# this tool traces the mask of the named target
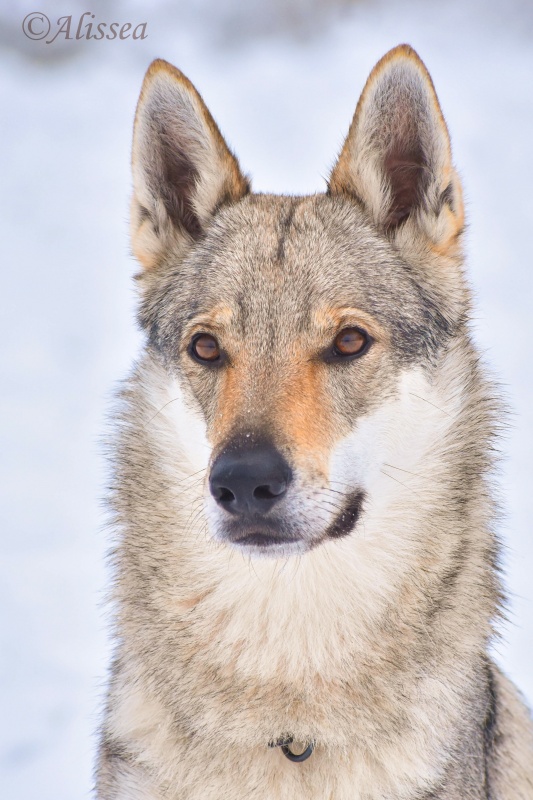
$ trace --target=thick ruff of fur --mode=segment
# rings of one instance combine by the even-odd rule
[[[154,62],[147,74],[137,110],[133,151],[134,191],[132,223],[133,250],[142,264],[140,322],[147,334],[146,351],[120,392],[113,446],[113,485],[116,645],[97,771],[97,797],[108,800],[533,800],[533,731],[527,711],[515,689],[490,660],[488,649],[501,603],[491,468],[500,407],[479,363],[468,328],[469,294],[462,270],[463,205],[446,127],[429,75],[413,49],[402,45],[385,56],[371,73],[325,195],[304,198],[254,195],[197,91],[181,73],[163,61]],[[270,548],[230,539],[230,516],[208,489],[212,465],[222,452],[245,452],[267,440],[291,467],[292,483],[269,517],[284,536]],[[340,330],[365,330],[370,346],[362,357],[343,361],[330,347]],[[268,744],[287,736],[316,745],[311,759],[295,765]],[[225,356],[218,365],[201,363],[190,354],[197,334],[214,336]],[[354,495],[360,503],[339,534]]]

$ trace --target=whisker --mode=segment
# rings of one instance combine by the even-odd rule
[[[420,474],[409,471],[402,468],[397,467],[391,464],[385,463],[384,462],[384,466],[389,467],[396,470],[401,471],[414,476],[418,477],[422,477]]]
[[[180,510],[186,508],[192,504],[197,503],[195,502],[203,501],[203,495],[200,495],[193,498],[193,499],[186,503],[181,504],[180,506]]]
[[[161,412],[171,404],[179,400],[180,398],[181,397],[177,397],[170,400],[161,407],[148,421],[144,426],[145,430]]]
[[[427,403],[444,414],[449,417],[453,416],[451,415],[442,409],[441,408],[425,398],[418,395],[412,392],[408,393],[413,396],[422,401]]]
[[[327,507],[339,512],[344,510],[345,506],[346,505],[340,504],[333,500],[324,499],[317,501],[317,508],[323,508]]]
[[[344,482],[337,480],[331,480],[330,483],[331,483],[347,487],[352,491],[356,488],[352,484],[345,482]],[[337,491],[332,489],[331,491]]]
[[[346,493],[339,490],[332,489],[331,487],[321,487],[321,491],[333,492],[342,496],[342,497],[346,497]]]
[[[382,469],[381,468],[381,473],[393,480],[417,496],[420,496],[419,492],[417,492],[406,484],[399,480]]]

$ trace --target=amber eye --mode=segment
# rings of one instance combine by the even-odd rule
[[[338,356],[345,357],[361,355],[367,350],[371,342],[369,335],[363,329],[352,327],[346,328],[339,332],[334,341],[334,354]]]
[[[191,342],[190,349],[191,355],[200,362],[207,362],[211,363],[219,360],[221,355],[220,349],[216,338],[209,334],[202,333],[196,335]]]

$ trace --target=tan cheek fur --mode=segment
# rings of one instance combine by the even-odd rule
[[[308,362],[308,353],[302,353],[292,356],[299,367],[295,369],[289,364],[284,366],[284,370],[290,374],[279,379],[277,384],[270,378],[262,379],[260,371],[247,354],[240,354],[232,367],[225,369],[220,378],[220,384],[209,432],[214,452],[219,452],[236,430],[246,431],[250,428],[267,426],[272,431],[277,444],[288,451],[289,456],[309,480],[318,475],[322,480],[327,479],[327,465],[332,444],[335,439],[331,401],[326,389],[323,365]],[[264,397],[268,397],[268,407],[265,407]]]
[[[242,380],[242,375],[248,368],[245,358],[241,358],[237,367],[224,368],[219,378],[219,385],[213,415],[209,425],[209,438],[212,443],[214,452],[219,452],[234,433],[238,424],[241,423],[244,432],[247,428],[246,422],[247,412],[251,405],[246,382]]]
[[[293,451],[296,464],[301,468],[308,479],[312,480],[315,475],[323,480],[327,481],[327,467],[334,436],[333,423],[334,417],[331,406],[331,399],[326,390],[324,369],[322,365],[307,363],[302,366],[293,380],[286,385],[280,398],[276,422],[283,440],[288,443],[289,449]]]
[[[215,452],[219,452],[233,432],[239,429],[246,430],[248,423],[268,426],[280,446],[288,451],[289,457],[301,474],[304,481],[311,485],[317,483],[328,485],[329,463],[334,445],[346,432],[346,423],[340,424],[340,415],[336,411],[328,382],[327,366],[315,358],[317,346],[308,345],[291,351],[289,359],[275,371],[275,376],[261,377],[261,370],[250,355],[241,351],[233,366],[223,372],[220,378],[220,386],[210,430],[210,437]],[[328,332],[318,339],[324,347],[343,326],[358,325],[364,327],[380,343],[375,345],[381,352],[388,343],[388,336],[372,317],[357,308],[328,309],[314,311],[314,322],[317,330]],[[225,310],[222,318],[218,313],[212,324],[231,322],[231,311]],[[268,396],[268,407],[264,404]]]

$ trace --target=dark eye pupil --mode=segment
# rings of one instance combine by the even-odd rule
[[[351,329],[346,329],[338,334],[335,340],[335,347],[338,353],[342,355],[354,355],[362,351],[367,343],[367,337],[365,333],[358,329],[353,328]]]
[[[214,337],[206,334],[204,334],[197,337],[193,342],[192,349],[195,356],[201,360],[208,361],[214,361],[218,359],[220,355],[219,345]]]

